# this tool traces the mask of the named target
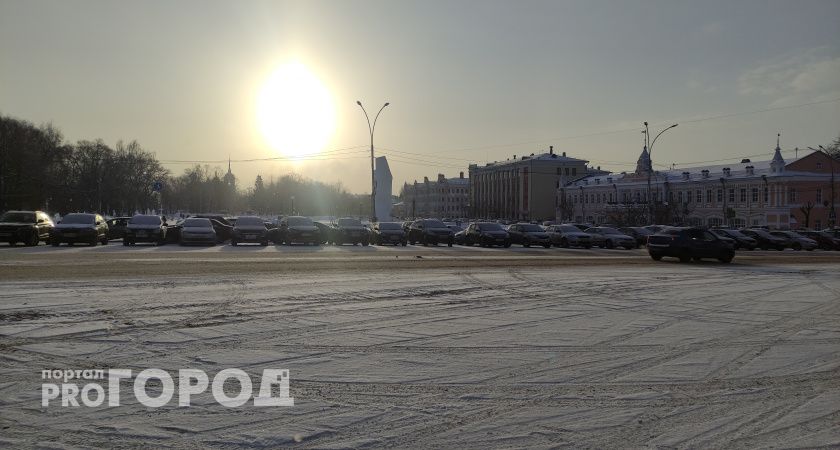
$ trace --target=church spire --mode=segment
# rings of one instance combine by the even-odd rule
[[[772,173],[779,173],[783,171],[786,163],[781,153],[780,142],[780,132],[777,135],[777,145],[775,149],[774,155],[772,159],[770,164]]]

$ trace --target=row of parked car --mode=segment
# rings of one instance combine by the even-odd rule
[[[471,222],[464,228],[457,223],[447,223],[437,219],[420,219],[404,222],[382,222],[366,225],[353,218],[342,218],[328,225],[302,216],[281,217],[276,223],[253,215],[229,218],[219,215],[196,215],[170,224],[164,216],[142,215],[104,219],[100,214],[76,213],[65,215],[57,225],[43,211],[10,211],[0,216],[0,241],[36,245],[42,241],[55,245],[83,243],[91,245],[106,244],[112,239],[122,239],[122,245],[129,246],[144,242],[160,245],[168,243],[213,245],[225,242],[235,245],[253,243],[265,246],[270,244],[339,245],[345,244],[360,245],[461,245],[486,247],[520,245],[524,247],[637,248],[646,246],[653,259],[669,256],[692,259],[692,254],[710,254],[717,259],[730,260],[735,250],[772,249],[817,250],[840,250],[840,230],[808,231],[768,230],[760,228],[740,229],[719,228],[709,229],[671,227],[659,225],[636,227],[591,226],[583,224],[552,224],[514,223],[506,226],[492,221]],[[694,247],[705,249],[695,252]]]

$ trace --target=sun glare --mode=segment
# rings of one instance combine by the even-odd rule
[[[319,79],[302,64],[296,62],[281,66],[270,75],[259,92],[257,99],[257,118],[259,127],[268,144],[275,150],[288,157],[299,158],[316,154],[322,151],[333,134],[335,127],[335,110],[330,93]]]

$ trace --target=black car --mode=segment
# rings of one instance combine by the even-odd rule
[[[724,237],[732,239],[734,242],[734,248],[737,250],[741,249],[750,250],[754,250],[758,245],[757,241],[753,238],[744,234],[739,231],[734,229],[717,228],[710,230],[719,237]]]
[[[72,213],[66,215],[62,219],[53,229],[50,238],[50,243],[54,246],[58,246],[62,243],[68,243],[68,245],[72,245],[77,242],[84,243],[94,246],[98,243],[105,245],[108,243],[108,225],[102,216],[98,214],[88,213]]]
[[[135,245],[138,242],[150,242],[159,245],[165,244],[167,239],[167,227],[164,220],[161,216],[153,215],[135,215],[129,219],[128,224],[125,226],[123,234],[123,246]]]
[[[341,218],[332,226],[330,241],[335,245],[341,245],[349,243],[354,245],[361,244],[366,247],[370,242],[370,232],[368,228],[363,225],[360,220],[352,218]]]
[[[41,240],[49,242],[50,235],[54,225],[52,221],[47,214],[41,211],[9,211],[0,216],[0,241],[8,242],[11,245],[21,242],[28,246],[37,246]]]
[[[373,230],[373,240],[376,245],[380,245],[389,244],[407,246],[407,238],[400,222],[379,222],[374,225]]]
[[[418,242],[425,246],[430,244],[435,245],[441,243],[445,243],[451,247],[454,243],[454,232],[441,221],[437,219],[420,219],[413,222],[410,227],[407,238],[409,243],[413,245]]]
[[[540,245],[546,248],[551,248],[551,240],[549,234],[539,225],[527,223],[517,223],[509,226],[507,230],[510,236],[511,243],[520,244],[524,247],[529,247],[532,245]]]
[[[751,229],[744,229],[740,230],[741,233],[755,240],[757,248],[761,248],[763,250],[775,249],[781,251],[785,249],[787,240],[772,235],[765,230],[756,228]]]
[[[256,216],[239,216],[236,220],[231,231],[231,237],[230,242],[232,246],[236,246],[240,243],[257,243],[263,246],[268,246],[268,231],[265,220]]]
[[[646,228],[642,227],[622,227],[617,229],[624,234],[634,238],[636,241],[638,247],[642,247],[647,244],[647,240],[650,235],[654,234],[654,232]]]
[[[464,233],[463,244],[469,246],[477,244],[483,247],[501,246],[506,247],[510,247],[512,242],[509,234],[502,226],[497,223],[491,222],[477,222],[469,224]]]
[[[125,230],[131,217],[116,217],[107,220],[106,222],[108,226],[108,239],[119,239],[124,238]]]
[[[703,258],[713,258],[725,263],[731,262],[734,257],[735,253],[731,246],[709,231],[693,227],[671,227],[649,237],[647,246],[649,254],[653,260],[659,261],[665,256],[678,258],[682,262],[687,262],[693,260],[698,261]]]
[[[840,250],[840,238],[836,238],[827,232],[821,231],[804,230],[806,231],[799,231],[799,233],[817,242],[820,249],[827,250]]]
[[[275,243],[282,243],[289,245],[296,243],[320,245],[322,241],[321,232],[319,228],[310,218],[301,216],[288,216],[281,219],[276,232]]]

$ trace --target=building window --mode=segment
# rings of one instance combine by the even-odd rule
[[[822,190],[820,189],[819,188],[816,192],[816,202],[818,205],[822,203],[823,199]]]
[[[734,188],[730,188],[728,194],[728,201],[731,202],[735,202],[735,190]]]
[[[795,188],[790,188],[789,193],[789,203],[795,203],[796,201],[796,192]]]
[[[571,169],[571,174],[572,176],[576,176],[577,172],[576,168],[574,167],[572,168]]]
[[[815,229],[818,230],[822,229],[822,223],[820,219],[816,219],[818,220],[815,220]]]
[[[710,188],[706,193],[706,201],[707,203],[711,203],[713,200],[713,192]]]
[[[747,200],[747,189],[745,188],[741,188],[740,191],[740,201],[741,203],[745,203]]]
[[[702,192],[701,190],[697,190],[696,193],[696,202],[698,203],[702,203]]]
[[[752,202],[758,202],[759,200],[759,193],[757,188],[752,188]]]
[[[766,186],[764,189],[764,202],[767,203],[769,202],[769,190]]]
[[[680,191],[678,193],[678,203],[683,203],[683,193],[684,192]]]
[[[570,170],[567,166],[564,171],[565,171],[565,175],[568,176],[570,174]]]
[[[717,202],[719,203],[723,201],[723,191],[722,189],[718,189],[717,192]]]

